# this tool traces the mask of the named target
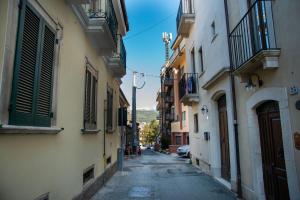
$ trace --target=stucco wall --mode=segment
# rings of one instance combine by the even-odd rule
[[[53,199],[63,200],[70,199],[81,192],[83,187],[82,182],[82,175],[84,170],[91,165],[95,164],[95,177],[101,175],[106,167],[105,162],[107,157],[112,156],[112,164],[117,160],[117,149],[120,145],[120,136],[119,131],[116,125],[117,115],[117,108],[119,104],[119,84],[108,71],[102,59],[92,47],[70,6],[65,1],[55,0],[51,1],[43,0],[39,0],[41,4],[53,19],[57,20],[63,27],[63,38],[61,45],[58,70],[57,107],[57,127],[63,127],[65,130],[57,135],[0,135],[0,156],[1,160],[0,171],[0,199],[6,200],[21,199],[34,199],[44,193],[50,192],[50,198]],[[81,132],[83,126],[84,84],[85,72],[85,56],[89,61],[99,72],[98,85],[98,97],[97,126],[102,131],[98,134],[83,135]],[[104,103],[106,96],[107,85],[114,88],[114,125],[115,129],[113,134],[106,134],[106,157],[103,157]],[[2,38],[3,28],[0,29],[0,53],[3,49]],[[2,16],[2,10],[7,1],[1,0],[0,9],[0,16]],[[1,17],[0,20],[1,27],[3,27],[5,17]]]
[[[281,54],[279,58],[279,68],[275,70],[265,70],[259,69],[253,72],[254,73],[258,74],[263,81],[263,86],[252,92],[247,92],[245,88],[245,84],[241,83],[239,77],[236,77],[235,83],[236,83],[238,119],[240,138],[239,137],[241,159],[242,181],[245,190],[243,191],[247,198],[255,198],[256,195],[254,191],[253,191],[257,182],[252,182],[250,176],[255,177],[251,170],[256,167],[252,163],[250,150],[254,148],[249,141],[249,131],[248,127],[253,125],[248,123],[248,117],[245,113],[247,112],[246,107],[247,100],[258,93],[263,94],[261,91],[268,91],[268,88],[285,88],[287,92],[290,86],[300,87],[300,70],[299,66],[300,62],[300,53],[299,48],[300,42],[299,38],[300,28],[297,20],[290,20],[299,18],[300,1],[288,0],[286,1],[272,1],[273,5],[273,9],[274,25],[277,45],[281,50]],[[286,94],[288,99],[288,110],[290,121],[287,125],[292,127],[288,134],[287,140],[289,144],[288,146],[284,146],[286,158],[291,156],[294,163],[294,165],[289,167],[297,169],[292,172],[288,172],[288,178],[291,182],[296,183],[296,187],[298,187],[298,191],[294,188],[295,184],[289,185],[291,198],[297,199],[299,193],[300,173],[300,152],[294,148],[292,134],[300,131],[300,123],[299,125],[300,111],[295,109],[295,102],[300,99],[299,95],[292,95]],[[229,0],[229,16],[231,30],[234,27],[245,13],[246,2],[239,2],[236,0]],[[281,116],[282,123],[285,124],[286,120],[286,116]],[[297,180],[291,180],[296,178]]]

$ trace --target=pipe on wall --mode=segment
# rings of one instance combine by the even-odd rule
[[[241,176],[240,161],[239,142],[239,136],[237,118],[237,113],[236,98],[235,85],[233,72],[233,68],[231,56],[232,54],[230,46],[229,37],[230,33],[229,31],[230,29],[229,24],[228,5],[228,1],[226,0],[224,0],[224,2],[226,22],[228,49],[229,56],[230,62],[230,83],[231,85],[233,106],[234,128],[236,152],[237,172],[237,193],[239,198],[242,198],[242,193]]]

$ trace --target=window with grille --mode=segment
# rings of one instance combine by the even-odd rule
[[[83,185],[85,184],[94,178],[94,165],[86,169],[83,173]]]
[[[98,77],[98,73],[88,62],[86,66],[85,85],[85,92],[84,121],[84,129],[87,130],[93,130],[97,128],[97,89]]]
[[[14,65],[14,69],[10,107],[9,124],[13,125],[28,126],[40,126],[47,127],[51,126],[51,118],[53,117],[52,108],[52,104],[54,68],[56,33],[56,31],[52,29],[37,11],[25,0],[24,0],[20,6],[17,39]]]
[[[107,129],[110,133],[113,128],[113,89],[109,87],[107,89]]]

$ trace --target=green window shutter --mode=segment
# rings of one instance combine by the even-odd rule
[[[91,80],[92,76],[90,71],[88,70],[86,70],[85,87],[85,102],[84,119],[84,128],[86,129],[90,129],[90,125],[91,111],[90,106],[91,108]]]
[[[9,124],[29,126],[50,126],[51,124],[50,116],[52,92],[54,50],[55,34],[46,26],[45,22],[35,10],[28,4],[26,0],[21,1],[16,51],[12,89]]]
[[[91,90],[92,94],[91,99],[92,99],[91,110],[91,119],[90,123],[92,124],[93,128],[97,128],[96,127],[97,122],[96,124],[97,118],[96,120],[97,112],[97,81],[96,77],[93,77],[92,82],[92,92]]]
[[[113,129],[113,90],[110,88],[108,88],[107,91],[107,127],[111,129],[112,127]]]
[[[97,127],[97,81],[98,83],[96,75],[94,73],[91,72],[90,66],[87,66],[86,72],[85,85],[85,97],[84,116],[84,129],[91,129],[89,130],[96,129]]]
[[[55,41],[55,35],[47,25],[44,25],[43,30],[42,51],[41,60],[38,78],[39,79],[38,84],[36,107],[35,124],[39,126],[51,126],[51,113],[53,84],[53,71],[54,63]]]
[[[41,24],[40,19],[34,12],[30,7],[26,6],[26,2],[24,2],[20,11],[18,34],[18,38],[17,41],[13,83],[12,98],[10,116],[10,124],[23,125],[33,125],[34,115],[34,104],[33,99],[35,88],[35,82],[36,72],[38,57],[38,51],[40,30]]]

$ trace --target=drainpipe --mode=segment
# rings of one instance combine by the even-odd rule
[[[232,54],[230,46],[229,36],[230,34],[229,30],[230,30],[229,24],[228,7],[227,0],[224,0],[226,22],[227,36],[228,48],[230,63],[230,81],[232,93],[233,108],[234,126],[235,142],[236,152],[237,172],[237,192],[238,198],[242,198],[242,191],[241,178],[240,161],[239,142],[239,135],[238,130],[237,115],[236,96],[235,87],[234,76],[232,72],[233,72],[233,68],[231,56]]]

